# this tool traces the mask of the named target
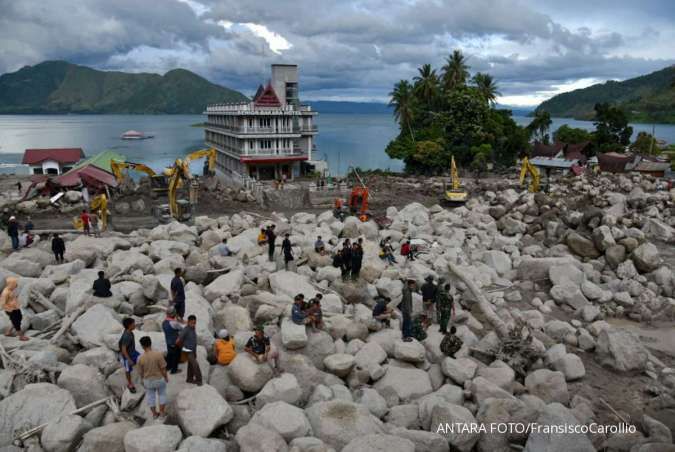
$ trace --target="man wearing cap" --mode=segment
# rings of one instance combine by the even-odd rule
[[[415,288],[416,282],[414,278],[408,278],[402,289],[402,298],[398,306],[402,314],[402,336],[404,341],[408,342],[412,341],[412,292]]]
[[[181,352],[180,347],[176,344],[179,334],[183,327],[183,325],[177,320],[175,308],[172,306],[167,309],[166,317],[162,324],[162,328],[164,333],[167,349],[166,361],[167,365],[167,371],[173,374],[180,373],[178,368]]]
[[[236,357],[235,342],[226,329],[221,329],[218,333],[218,338],[214,344],[214,352],[217,364],[224,365],[228,365]]]
[[[11,240],[13,250],[18,250],[19,246],[19,226],[16,220],[15,216],[10,216],[7,229],[7,232]]]

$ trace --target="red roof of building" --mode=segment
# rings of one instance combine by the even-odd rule
[[[46,160],[53,160],[63,164],[69,164],[78,162],[85,157],[83,150],[80,148],[48,148],[44,149],[26,149],[21,163],[31,165],[37,164]]]
[[[626,165],[632,162],[634,158],[632,154],[622,154],[615,152],[609,152],[605,153],[600,153],[597,155],[598,161],[601,171],[606,172],[619,173],[626,172]]]
[[[263,92],[258,95],[257,96],[254,102],[255,106],[270,107],[280,107],[281,103],[274,90],[271,84],[272,83],[268,83]]]
[[[565,159],[570,160],[578,160],[582,163],[585,163],[587,161],[587,157],[584,152],[587,147],[589,146],[590,142],[583,142],[578,144],[569,144],[565,146],[564,155]]]
[[[107,185],[113,187],[117,187],[117,181],[113,175],[93,165],[86,165],[79,168],[75,168],[57,177],[55,181],[62,186],[68,187],[75,186],[82,184],[89,186],[93,185],[98,186]]]
[[[555,143],[551,145],[547,145],[543,143],[539,142],[535,142],[531,157],[544,157],[553,158],[561,151],[563,147],[563,143]]]

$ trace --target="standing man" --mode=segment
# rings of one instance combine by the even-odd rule
[[[94,281],[93,286],[93,294],[95,297],[104,298],[111,297],[112,295],[111,288],[111,284],[109,280],[105,277],[105,273],[102,271],[98,271],[98,279]]]
[[[55,233],[52,240],[51,247],[55,257],[57,265],[58,264],[64,263],[65,244],[64,240],[60,237],[58,233]]]
[[[362,267],[363,255],[364,254],[362,244],[364,239],[359,238],[357,242],[354,242],[351,252],[352,256],[351,275],[353,280],[358,280],[359,278],[361,267]]]
[[[350,276],[351,271],[352,267],[352,251],[351,244],[349,239],[345,239],[341,252],[342,272],[342,279],[347,280]]]
[[[183,320],[185,313],[185,296],[184,283],[182,279],[182,268],[178,268],[174,270],[175,275],[173,279],[172,279],[170,287],[171,291],[171,300],[174,307],[177,315],[179,319]]]
[[[18,181],[16,184],[18,192],[19,198],[21,198],[22,190],[22,185],[21,181]]]
[[[439,331],[442,333],[447,334],[447,328],[451,315],[454,320],[455,314],[454,300],[450,292],[450,284],[446,282],[443,286],[439,287],[436,300],[436,308],[440,326]]]
[[[437,286],[433,282],[433,276],[429,275],[425,278],[425,282],[421,288],[424,311],[427,316],[429,320],[433,319],[433,306],[435,302],[436,298]]]
[[[275,242],[276,240],[275,226],[273,223],[267,230],[268,256],[270,262],[274,261]]]
[[[177,343],[187,355],[187,378],[185,382],[202,386],[202,376],[196,354],[197,348],[196,319],[196,315],[190,315],[188,318],[187,326],[180,332]]]
[[[290,241],[290,234],[286,233],[282,242],[282,249],[284,257],[284,265],[286,270],[288,270],[288,263],[294,260],[292,250],[292,245]]]
[[[151,349],[152,342],[150,336],[144,336],[140,339],[140,343],[144,351],[139,359],[137,364],[140,376],[145,390],[147,401],[154,418],[165,417],[166,395],[166,388],[168,381],[167,364],[161,352]],[[159,399],[159,414],[157,411],[157,399]]]
[[[405,342],[412,342],[412,292],[414,291],[416,283],[414,278],[408,278],[402,289],[402,298],[398,306],[402,314],[402,337]]]
[[[100,237],[99,218],[97,214],[96,213],[92,213],[89,215],[90,219],[91,230],[92,230],[95,237]]]
[[[0,294],[0,306],[5,312],[10,319],[11,325],[5,333],[6,336],[12,336],[12,329],[14,329],[19,337],[19,341],[27,341],[29,338],[22,334],[21,321],[22,323],[22,314],[18,300],[16,291],[17,283],[17,278],[10,276],[6,278],[5,287]]]
[[[131,393],[136,393],[136,389],[131,377],[131,373],[138,359],[139,355],[135,348],[135,337],[133,331],[135,328],[135,319],[128,317],[123,320],[124,331],[118,343],[119,351],[119,359],[124,369],[127,382],[127,387]]]
[[[7,229],[7,232],[11,240],[13,250],[18,250],[19,246],[19,226],[16,220],[16,216],[10,216]]]
[[[176,317],[176,309],[171,305],[167,310],[165,319],[162,323],[162,329],[164,333],[167,349],[166,361],[167,365],[167,370],[172,374],[176,374],[180,372],[178,368],[180,359],[181,349],[177,346],[177,342],[180,332],[183,328],[183,324],[178,321]]]
[[[90,235],[90,217],[86,210],[87,209],[84,209],[81,214],[80,218],[83,226],[83,231],[86,235]]]

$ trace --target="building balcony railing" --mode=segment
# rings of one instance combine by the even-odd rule
[[[211,104],[206,107],[205,114],[214,113],[244,113],[272,111],[293,112],[313,112],[311,106],[307,105],[301,105],[297,106],[292,104],[285,105],[277,107],[265,107],[257,106],[252,102],[245,103],[227,103]]]
[[[218,129],[238,134],[284,134],[299,133],[299,130],[296,130],[292,127],[253,127],[235,126],[231,126],[207,122],[205,127]]]

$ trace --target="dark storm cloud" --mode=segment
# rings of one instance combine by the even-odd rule
[[[385,98],[395,80],[412,77],[421,64],[430,63],[440,69],[446,54],[459,47],[468,55],[472,71],[488,71],[496,76],[503,95],[510,96],[555,91],[555,87],[585,79],[622,79],[652,71],[674,62],[675,13],[669,1],[568,0],[563,4],[553,0],[282,0],[80,0],[69,2],[51,0],[0,1],[0,72],[12,70],[47,59],[64,59],[101,68],[161,72],[181,65],[213,80],[249,92],[269,76],[269,63],[294,62],[301,65],[303,91],[312,97]],[[263,25],[265,33],[246,24]]]

